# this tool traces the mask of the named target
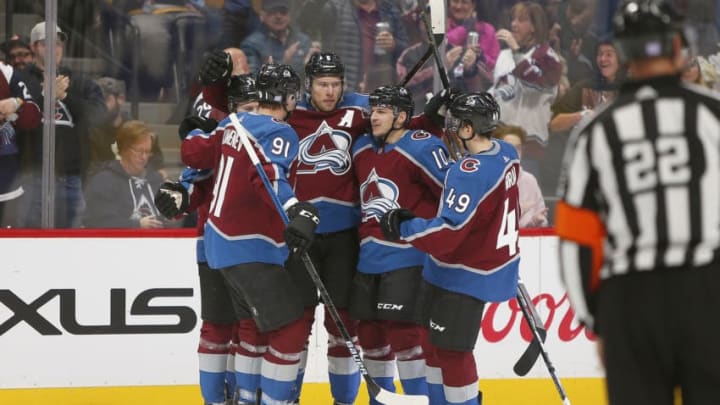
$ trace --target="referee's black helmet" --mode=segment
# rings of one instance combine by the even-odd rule
[[[681,32],[679,28],[679,17],[670,4],[662,0],[631,0],[624,2],[615,15],[613,21],[614,28],[613,32],[614,42],[619,58],[624,62],[628,62],[634,60],[673,56],[673,39]]]

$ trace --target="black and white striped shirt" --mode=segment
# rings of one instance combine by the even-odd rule
[[[574,134],[565,157],[562,185],[562,210],[565,216],[558,224],[558,234],[561,239],[561,266],[568,290],[576,287],[587,291],[601,280],[635,271],[647,271],[666,268],[688,268],[707,265],[717,261],[720,244],[720,98],[696,86],[682,84],[674,75],[625,85],[616,101],[600,112]],[[571,219],[576,214],[597,219],[604,236],[596,246],[603,257],[600,266],[592,271],[594,275],[578,274],[579,268],[588,266],[577,249],[588,242],[582,234],[584,221]]]

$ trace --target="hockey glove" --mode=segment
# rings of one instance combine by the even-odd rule
[[[319,223],[319,219],[317,210],[311,203],[305,202],[298,202],[287,210],[288,217],[290,221],[287,226],[284,232],[284,239],[291,250],[300,253],[306,251],[310,246],[314,238],[314,233],[316,228]]]
[[[205,118],[198,116],[189,116],[183,119],[178,128],[178,135],[181,141],[185,139],[190,132],[195,129],[200,129],[206,133],[210,133],[217,127],[218,123],[217,121],[211,118]]]
[[[445,117],[448,107],[455,97],[461,93],[459,89],[453,88],[448,89],[444,89],[432,96],[432,97],[425,105],[424,112],[428,119],[435,125],[442,127],[444,124]]]
[[[180,183],[172,182],[164,182],[160,187],[154,198],[155,205],[159,212],[168,219],[172,219],[185,212],[189,205],[189,196],[187,190]]]
[[[229,79],[231,73],[233,68],[231,55],[221,50],[216,50],[207,54],[201,67],[199,73],[199,80],[204,85],[210,85],[221,79]]]
[[[394,241],[400,239],[400,225],[403,221],[415,218],[415,215],[409,210],[402,208],[398,209],[394,209],[390,210],[383,215],[380,221],[381,230],[385,238],[390,241]]]

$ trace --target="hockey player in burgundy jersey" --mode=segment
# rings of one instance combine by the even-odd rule
[[[485,302],[505,301],[515,296],[517,288],[519,259],[518,232],[519,209],[517,179],[519,164],[517,153],[512,146],[502,141],[489,138],[499,119],[499,109],[493,97],[485,92],[460,95],[451,104],[446,122],[446,129],[469,154],[450,167],[446,177],[437,217],[429,219],[417,217],[413,211],[403,208],[390,210],[381,219],[382,232],[390,240],[402,239],[428,254],[422,273],[425,281],[427,305],[425,309],[431,352],[426,354],[428,367],[427,375],[431,404],[453,404],[476,405],[482,398],[477,391],[478,379],[473,353]]]
[[[167,182],[162,185],[155,198],[155,203],[162,214],[168,218],[174,218],[186,212],[197,211],[197,224],[198,236],[196,249],[200,286],[202,324],[198,348],[199,364],[199,378],[201,393],[206,404],[211,405],[225,404],[226,399],[231,398],[235,390],[235,374],[234,359],[237,342],[233,342],[233,329],[240,318],[233,309],[227,284],[221,274],[208,266],[205,251],[203,234],[214,182],[211,169],[197,169],[188,167],[182,173],[178,182]],[[258,103],[254,76],[249,73],[231,77],[227,85],[228,103],[232,111],[237,113],[255,111]],[[183,139],[187,136],[190,130],[197,129],[210,133],[217,125],[217,120],[221,120],[228,115],[214,109],[207,109],[205,115],[187,117],[179,129],[179,135]],[[246,314],[245,319],[251,319],[250,315]]]
[[[448,152],[440,138],[424,131],[406,129],[414,108],[412,96],[403,86],[381,86],[370,94],[372,132],[357,139],[352,149],[354,171],[359,183],[361,205],[360,246],[358,272],[354,278],[350,312],[352,317],[359,320],[358,331],[359,341],[364,353],[364,360],[373,379],[384,388],[394,392],[395,363],[405,394],[428,395],[425,373],[425,359],[423,347],[426,341],[426,334],[420,318],[419,293],[426,254],[404,241],[387,242],[382,235],[379,221],[384,213],[395,208],[406,208],[425,218],[434,218],[442,191],[442,185],[448,166]],[[371,398],[371,404],[379,403]]]
[[[349,318],[348,311],[352,280],[356,272],[359,243],[357,233],[359,222],[359,202],[358,185],[352,170],[351,148],[356,139],[370,128],[368,97],[357,93],[343,93],[345,68],[338,56],[329,51],[312,55],[305,68],[305,96],[288,122],[297,132],[300,142],[297,161],[292,170],[292,183],[298,198],[315,204],[323,220],[317,229],[317,235],[309,252],[319,274],[351,335],[356,335],[356,322]],[[326,312],[325,326],[329,336],[328,349],[329,378],[333,398],[340,404],[352,404],[356,397],[360,380],[360,374],[330,316]],[[312,320],[318,301],[316,288],[300,259],[292,256],[285,265],[301,291],[306,309],[306,316]],[[206,78],[220,80],[232,66],[227,65],[227,58],[207,59],[203,67]],[[223,85],[215,84],[203,88],[204,99],[214,107],[226,110]],[[410,121],[409,127],[438,133],[442,130],[425,115],[419,115]]]
[[[297,397],[296,379],[300,360],[306,339],[307,320],[303,318],[303,306],[297,289],[282,266],[290,248],[303,250],[310,244],[318,220],[316,209],[309,203],[298,202],[287,180],[290,164],[297,154],[297,134],[284,121],[294,109],[301,84],[297,74],[286,65],[264,65],[258,74],[256,85],[260,104],[257,113],[242,113],[237,116],[242,128],[235,128],[229,119],[223,120],[211,134],[192,132],[182,145],[184,163],[197,167],[215,167],[215,180],[205,233],[206,254],[210,267],[219,269],[231,289],[233,304],[239,314],[250,313],[253,321],[242,320],[238,325],[238,345],[236,358],[237,382],[240,403],[254,403],[256,388],[262,388],[262,404],[291,404]],[[241,143],[238,132],[246,130],[278,197],[291,220],[286,229]],[[260,374],[254,372],[259,362]]]

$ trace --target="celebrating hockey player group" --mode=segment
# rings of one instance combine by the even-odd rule
[[[424,114],[414,115],[413,97],[405,87],[387,84],[366,95],[344,92],[344,64],[333,52],[319,52],[308,59],[303,87],[297,74],[289,65],[263,64],[245,101],[258,100],[256,112],[237,110],[229,96],[238,86],[229,54],[218,50],[207,57],[201,69],[204,100],[216,109],[235,116],[219,121],[189,116],[180,127],[183,160],[189,167],[180,183],[166,183],[156,198],[165,215],[173,217],[204,204],[204,246],[198,246],[199,261],[208,265],[200,274],[204,322],[199,351],[213,366],[201,371],[202,392],[207,403],[223,403],[229,396],[234,404],[291,404],[299,401],[309,336],[319,300],[316,286],[300,256],[307,252],[353,343],[360,346],[368,376],[384,391],[395,392],[393,381],[396,367],[405,393],[429,398],[431,404],[476,404],[480,401],[473,355],[477,329],[460,325],[479,324],[485,301],[503,301],[515,296],[518,260],[517,155],[511,146],[488,137],[499,120],[499,108],[489,93],[462,94],[445,90],[433,97]],[[324,325],[328,333],[328,375],[335,404],[353,404],[357,397],[361,373],[335,321],[326,312]],[[452,135],[445,140],[464,152],[459,162],[453,162],[443,140],[442,115],[445,110]],[[241,137],[247,137],[271,183],[268,190],[251,162]],[[233,373],[226,387],[223,381],[228,348],[234,348]],[[268,193],[278,198],[291,221],[286,228]],[[375,392],[370,392],[371,404],[382,403]],[[470,243],[461,256],[456,246]],[[218,308],[221,298],[227,307]]]

